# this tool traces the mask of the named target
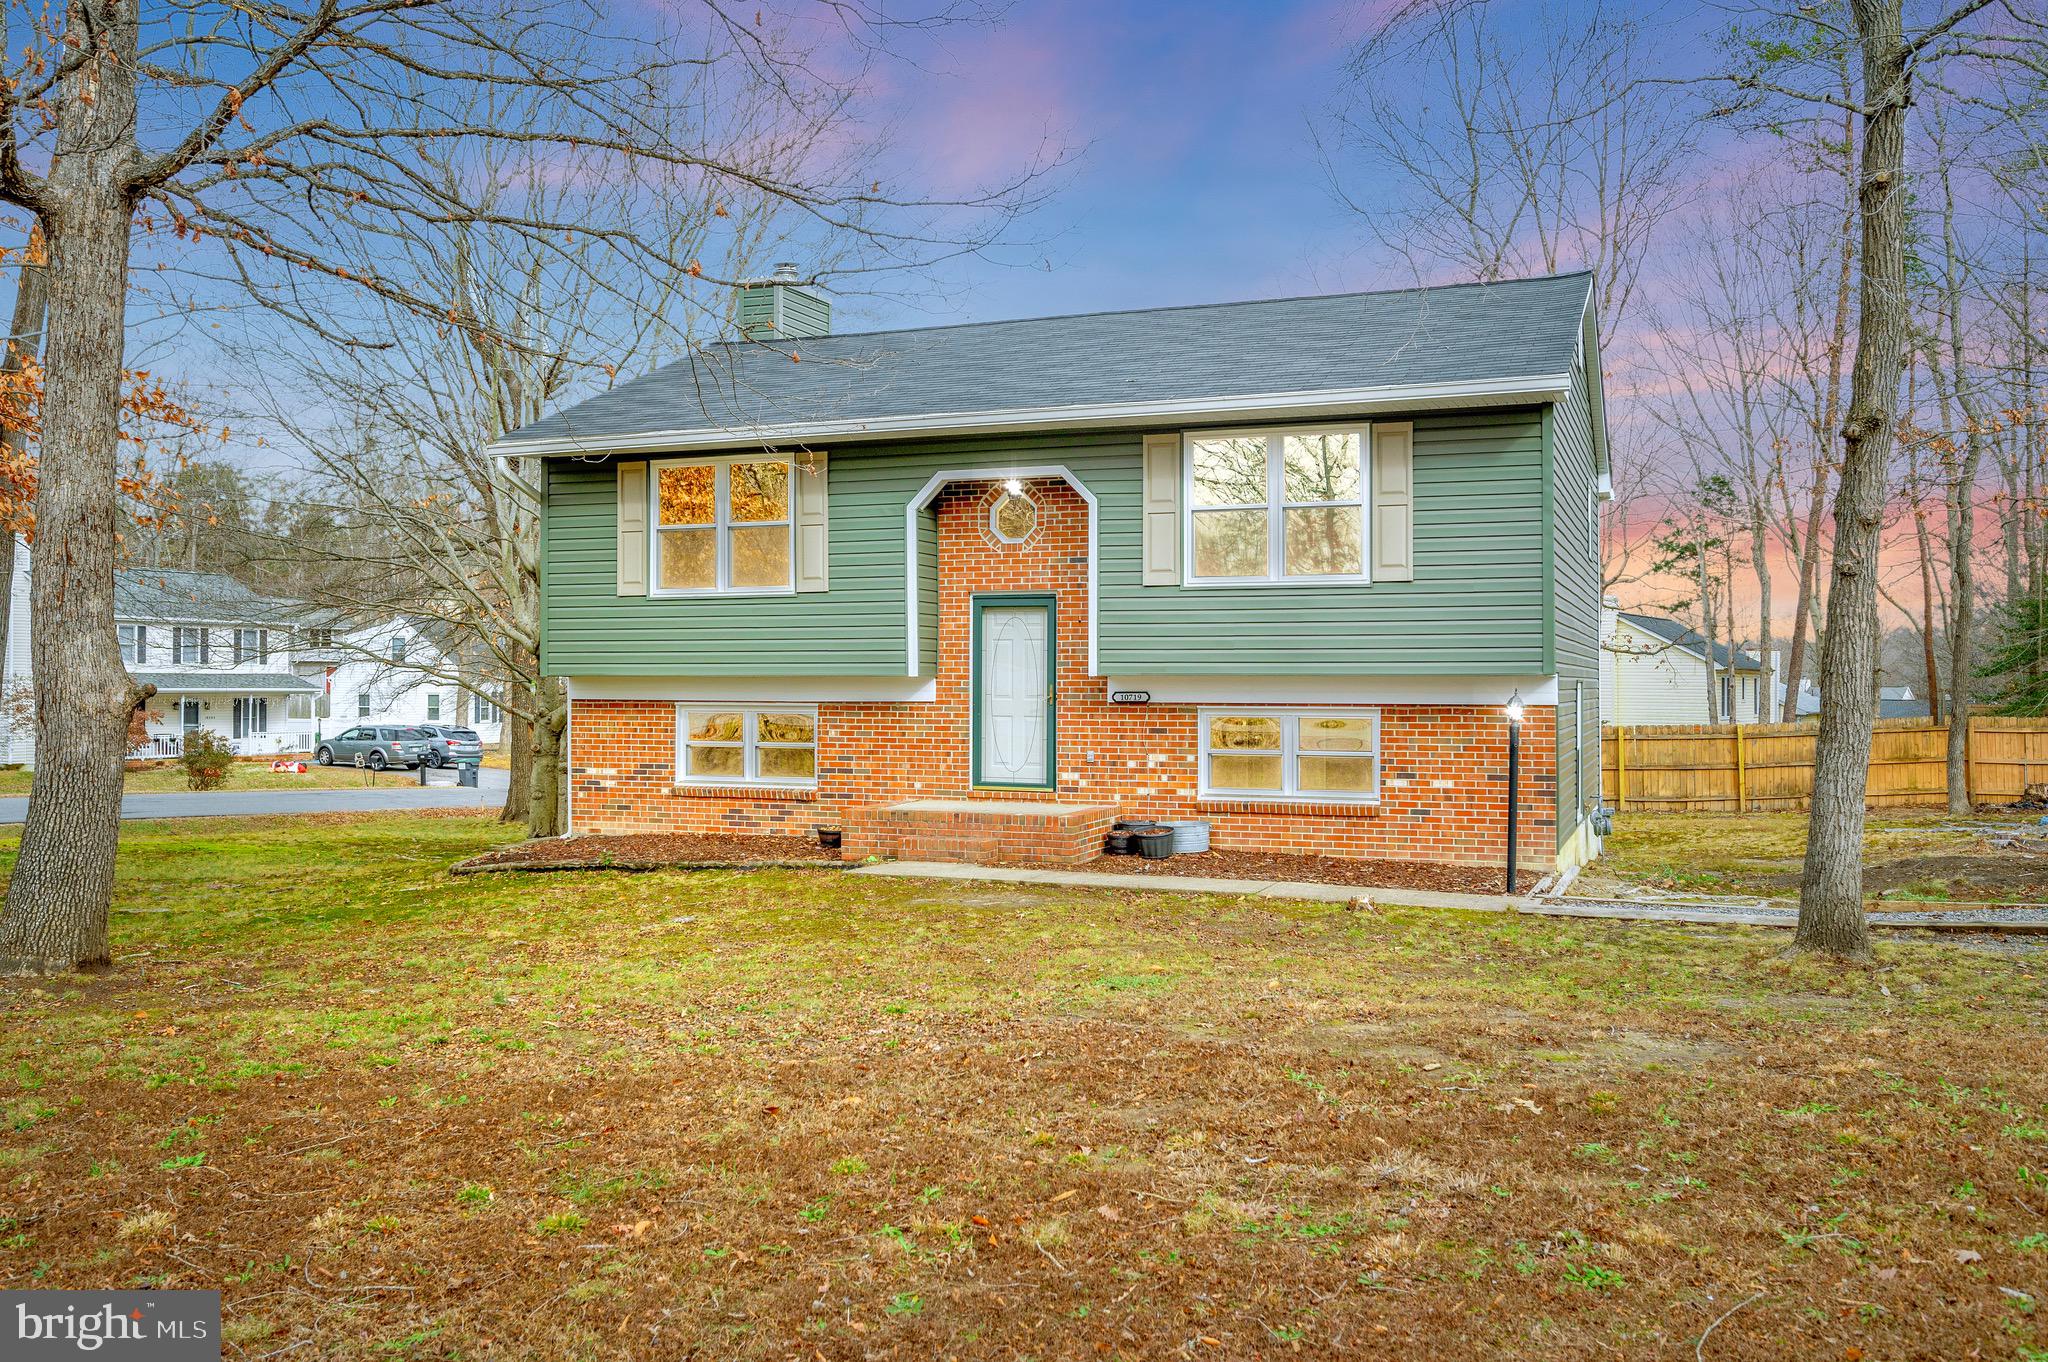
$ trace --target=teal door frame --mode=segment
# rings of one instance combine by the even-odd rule
[[[1048,592],[1001,592],[974,595],[971,600],[970,711],[971,784],[977,788],[1051,791],[1057,788],[1057,698],[1058,648],[1057,596]],[[1047,619],[1045,782],[1033,784],[985,780],[982,771],[983,679],[983,611],[986,606],[1043,606]]]

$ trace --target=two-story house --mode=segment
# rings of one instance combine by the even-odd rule
[[[1782,685],[1774,684],[1779,667],[1775,650],[1767,662],[1749,652],[1709,641],[1683,622],[1658,615],[1618,610],[1610,597],[1602,617],[1602,681],[1600,695],[1601,722],[1610,725],[1706,724],[1717,715],[1721,723],[1766,723],[1782,712]]]
[[[1076,860],[1095,853],[1112,818],[1206,819],[1215,846],[1497,864],[1505,855],[1510,700],[1522,702],[1520,820],[1523,865],[1578,863],[1596,852],[1600,504],[1608,466],[1597,326],[1587,274],[1491,283],[830,336],[827,300],[782,278],[750,287],[739,302],[748,340],[718,344],[509,435],[494,451],[543,468],[542,668],[567,681],[572,831],[844,829],[845,854]]]
[[[237,755],[257,756],[309,750],[320,686],[295,672],[295,658],[321,639],[301,627],[306,607],[260,596],[227,575],[170,569],[123,568],[116,571],[114,624],[124,664],[137,681],[157,686],[146,712],[147,738],[137,756],[176,756],[188,731],[207,728],[228,739]],[[0,760],[32,766],[35,760],[30,639],[33,556],[24,545],[18,552],[5,654],[5,689],[11,698],[0,737]]]
[[[448,642],[449,630],[436,622],[404,617],[395,617],[351,629],[338,640],[341,646],[324,660],[321,679],[327,691],[321,733],[329,737],[364,720],[404,724],[441,723],[471,727],[487,747],[497,745],[502,739],[503,711],[490,695],[497,693],[476,679],[481,669],[464,665],[459,648]]]

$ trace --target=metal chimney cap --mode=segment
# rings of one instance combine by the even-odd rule
[[[796,262],[778,262],[774,268],[773,279],[780,282],[798,282],[801,277]]]

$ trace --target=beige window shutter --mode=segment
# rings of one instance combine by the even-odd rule
[[[645,596],[648,592],[649,549],[647,516],[648,510],[648,464],[644,461],[619,461],[616,466],[618,494],[617,539],[617,594],[624,596]]]
[[[1414,538],[1413,422],[1387,422],[1373,424],[1372,532],[1373,581],[1412,581],[1414,576]]]
[[[828,477],[826,452],[816,451],[794,459],[795,489],[795,589],[799,592],[822,592],[829,589]]]
[[[1178,585],[1181,581],[1181,439],[1178,434],[1148,435],[1143,440],[1142,585]]]

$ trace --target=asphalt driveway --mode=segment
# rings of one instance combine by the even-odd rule
[[[416,785],[391,784],[359,789],[263,790],[127,794],[122,801],[123,820],[179,818],[494,807],[504,802],[509,776],[505,770],[483,768],[476,788],[420,787]],[[0,797],[0,826],[24,822],[29,801],[26,796]]]

